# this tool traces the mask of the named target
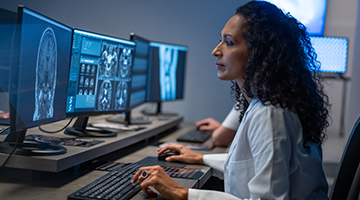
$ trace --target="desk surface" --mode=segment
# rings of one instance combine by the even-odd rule
[[[37,174],[38,179],[30,181],[13,179],[4,177],[0,177],[0,199],[15,200],[21,199],[34,200],[50,199],[55,200],[62,200],[67,199],[67,196],[86,185],[97,179],[108,172],[103,171],[86,169],[79,166],[79,168],[75,167],[67,169],[57,173],[45,172]],[[133,151],[125,156],[115,160],[114,161],[123,163],[136,162],[148,156],[156,156],[158,147],[151,145],[147,145],[147,146],[139,148]],[[199,180],[173,178],[176,182],[185,187],[192,188],[200,188],[208,179],[211,175],[211,168],[203,165],[188,165],[185,167],[197,168],[201,168],[205,175]],[[196,126],[192,123],[181,123],[176,130],[159,140],[159,142],[175,142],[177,137],[183,134]],[[209,150],[199,150],[200,153],[223,153],[226,149],[217,147]],[[148,199],[142,191],[141,191],[131,199]],[[151,131],[149,132],[141,132],[135,137],[144,138],[147,138],[141,134],[149,136],[155,134]],[[116,145],[121,145],[124,141],[115,142],[114,140],[110,139],[104,144],[113,145],[112,143],[116,143]],[[118,140],[123,140],[128,141],[127,137],[132,137],[133,137],[139,133],[127,133],[128,136]],[[163,123],[175,123],[178,119],[174,119],[174,122],[168,121]],[[97,149],[89,149],[92,153],[96,153]],[[14,158],[11,165],[16,165],[16,161]],[[57,155],[55,160],[61,160]],[[157,123],[161,123],[163,122],[154,122],[153,127]],[[159,131],[155,127],[155,132]],[[135,144],[126,148],[129,148],[137,144]],[[166,130],[166,126],[162,128]],[[36,164],[36,160],[32,161]],[[77,161],[77,163],[81,163],[81,161]],[[76,150],[70,150],[71,152]],[[85,151],[83,154],[87,154]]]
[[[114,151],[136,143],[142,140],[147,139],[178,125],[182,121],[182,117],[178,116],[174,116],[166,120],[159,121],[155,119],[150,125],[140,125],[146,128],[138,131],[120,131],[116,137],[81,137],[87,139],[102,140],[103,142],[90,147],[66,146],[67,150],[66,154],[47,156],[29,156],[13,155],[6,165],[7,167],[12,168],[35,170],[53,172],[59,172],[66,169]],[[64,138],[75,138],[75,136],[66,135],[62,132],[50,135],[45,133],[40,132],[38,128],[33,128],[27,130],[27,135],[34,134]],[[42,128],[46,130],[60,130],[67,122],[67,120],[43,126]],[[103,116],[92,117],[89,119],[89,123],[106,123],[105,118],[110,116],[103,115]],[[0,153],[0,163],[3,163],[7,159],[8,154]],[[0,135],[0,141],[3,141],[6,136],[4,135]]]

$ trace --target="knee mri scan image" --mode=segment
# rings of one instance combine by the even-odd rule
[[[54,98],[56,85],[57,69],[57,48],[56,37],[54,32],[51,28],[47,28],[43,33],[40,40],[37,54],[36,71],[35,96],[35,109],[33,117],[33,121],[35,121],[43,119],[52,118],[54,113],[53,108]]]

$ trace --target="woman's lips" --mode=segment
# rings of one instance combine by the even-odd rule
[[[219,70],[224,67],[224,65],[220,63],[216,62],[216,68]]]

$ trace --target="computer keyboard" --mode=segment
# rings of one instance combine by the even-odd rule
[[[117,199],[123,200],[131,198],[134,195],[141,190],[139,183],[132,184],[131,181],[134,174],[134,170],[128,169],[117,168],[109,172],[103,176],[68,196],[68,200],[78,200],[93,199],[110,200],[114,199],[119,200]]]
[[[145,166],[149,166],[149,164],[142,163],[138,162],[134,163],[129,163],[127,164],[111,162],[98,167],[97,169],[106,171],[111,170],[106,174],[98,179],[80,189],[68,196],[68,200],[84,200],[88,199],[109,200],[118,199],[122,200],[129,199],[141,190],[139,183],[132,184],[131,181],[133,176],[138,170],[140,168]],[[204,173],[200,169],[192,168],[187,168],[166,166],[162,166],[163,168],[171,177],[176,178],[199,179]],[[119,166],[121,167],[114,168],[114,166]]]
[[[206,130],[202,130],[194,129],[184,134],[177,138],[177,141],[184,142],[204,143],[207,140],[211,137],[212,131]]]

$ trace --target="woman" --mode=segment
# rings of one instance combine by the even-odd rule
[[[252,1],[237,9],[236,13],[227,23],[221,33],[222,39],[218,45],[213,51],[213,55],[217,58],[216,65],[218,72],[218,77],[222,80],[235,80],[232,88],[238,100],[240,109],[240,125],[229,150],[229,154],[204,155],[196,153],[181,145],[171,144],[158,150],[159,154],[168,150],[177,150],[181,155],[168,157],[166,161],[177,161],[206,164],[212,167],[214,171],[224,175],[225,193],[184,188],[175,183],[159,166],[142,168],[134,175],[133,182],[139,181],[144,192],[149,195],[156,195],[148,186],[154,187],[166,199],[249,199],[327,199],[327,184],[322,167],[322,154],[321,145],[325,136],[324,130],[328,125],[328,98],[324,93],[320,84],[320,76],[315,72],[319,65],[304,26],[291,16],[284,13],[275,6],[266,2]],[[140,177],[140,173],[146,170],[149,174],[146,179]]]

